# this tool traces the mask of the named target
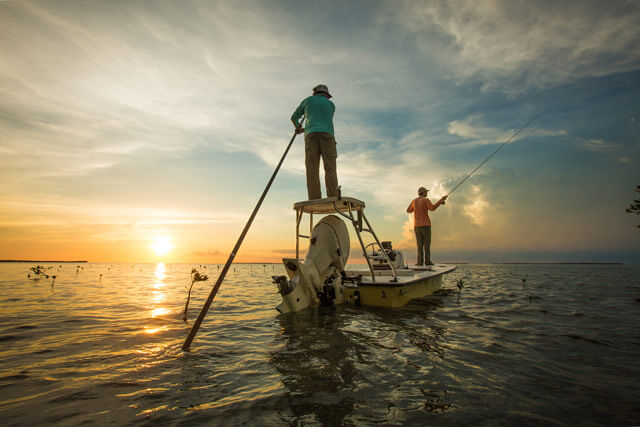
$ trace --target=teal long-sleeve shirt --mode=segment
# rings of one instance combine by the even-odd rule
[[[300,124],[300,118],[304,115],[306,119],[305,131],[305,135],[322,132],[334,135],[333,118],[335,111],[335,107],[334,103],[322,95],[313,95],[304,99],[294,112],[291,119],[294,124]]]

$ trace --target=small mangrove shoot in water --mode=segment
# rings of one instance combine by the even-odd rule
[[[188,297],[185,306],[183,320],[187,321],[187,314],[190,297],[192,288],[195,282],[208,280],[208,276],[206,275],[201,275],[194,267],[191,271],[191,277],[192,281],[190,286],[188,289]]]
[[[628,213],[634,213],[638,215],[640,215],[640,200],[634,200],[634,202],[630,204],[630,205],[625,211]],[[635,186],[635,192],[640,193],[640,185]],[[640,229],[640,224],[638,226]]]
[[[461,292],[462,289],[466,283],[465,283],[464,279],[459,279],[457,282],[457,287],[459,288],[459,292],[457,302],[459,304]]]
[[[36,280],[37,279],[41,279],[39,278],[43,277],[47,279],[49,278],[49,274],[48,276],[45,271],[52,267],[45,267],[38,265],[35,267],[31,267],[30,270],[34,272]],[[30,278],[31,277],[29,273],[28,278]]]
[[[524,290],[528,291],[528,288],[526,286],[526,278],[522,278],[522,285]],[[528,294],[529,302],[532,303],[533,296]]]

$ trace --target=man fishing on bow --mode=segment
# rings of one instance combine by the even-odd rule
[[[435,211],[440,205],[444,203],[448,196],[443,196],[439,201],[434,204],[427,198],[428,190],[421,186],[418,190],[418,197],[413,200],[407,209],[408,214],[414,212],[414,231],[416,236],[417,248],[417,265],[433,265],[430,256],[431,232],[431,222],[427,211]]]
[[[296,133],[305,133],[305,160],[308,195],[309,200],[322,198],[319,176],[319,162],[322,157],[325,174],[325,181],[327,197],[337,197],[339,193],[336,165],[337,154],[336,143],[334,136],[333,119],[335,107],[327,86],[320,84],[313,88],[313,95],[304,99],[291,116],[291,120],[296,129]],[[307,124],[302,128],[299,120],[304,116]]]

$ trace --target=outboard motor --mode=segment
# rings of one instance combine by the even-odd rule
[[[343,302],[342,275],[349,256],[350,246],[349,236],[347,228],[343,221],[335,215],[327,215],[315,225],[310,236],[310,243],[304,264],[295,259],[282,259],[288,276],[272,276],[284,301],[276,309],[282,313],[301,310],[312,305],[330,305]]]

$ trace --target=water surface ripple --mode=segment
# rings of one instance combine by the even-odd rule
[[[237,265],[232,267],[189,353],[181,351],[182,344],[220,269],[219,265],[157,264],[47,264],[57,280],[28,278],[30,264],[0,263],[0,417],[5,425],[96,423],[100,424],[241,425],[640,425],[640,266],[623,265],[462,265],[446,278],[440,294],[413,302],[401,309],[333,307],[280,316],[273,308],[280,300],[270,277],[285,273],[280,265]],[[186,323],[183,313],[192,266],[211,277],[195,284]],[[466,282],[459,297],[456,283],[460,278]]]

